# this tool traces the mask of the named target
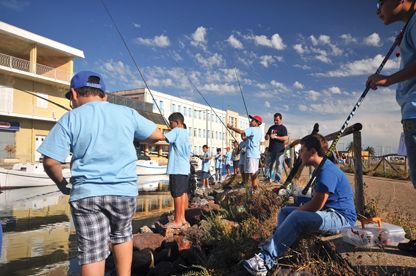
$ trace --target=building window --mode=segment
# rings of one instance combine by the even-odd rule
[[[173,103],[172,102],[171,109],[171,113],[175,112],[176,105]]]
[[[191,117],[192,117],[192,115],[191,108],[188,108],[188,116]]]
[[[202,138],[202,133],[201,129],[198,129],[199,136],[198,137]]]
[[[0,111],[9,113],[13,112],[13,88],[8,87],[0,86]]]
[[[159,102],[159,107],[163,115],[164,112],[163,107],[163,102],[161,99]]]
[[[197,137],[197,130],[198,129],[194,128],[194,132],[193,136],[196,137]]]
[[[44,109],[48,108],[48,104],[47,99],[48,99],[48,95],[43,93],[36,93],[36,94],[41,97],[36,97],[36,107],[41,108],[46,108]],[[42,99],[43,98],[45,99]]]
[[[193,135],[192,134],[192,129],[190,126],[188,129],[189,136]]]
[[[183,115],[186,116],[187,116],[187,109],[184,105],[183,110]]]

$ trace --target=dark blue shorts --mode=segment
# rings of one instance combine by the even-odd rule
[[[204,179],[209,179],[210,175],[208,172],[202,171],[202,173],[201,178]]]
[[[182,175],[176,174],[178,175],[169,175],[169,187],[172,197],[176,198],[182,196],[183,194],[188,192],[189,182],[189,176],[187,175]]]

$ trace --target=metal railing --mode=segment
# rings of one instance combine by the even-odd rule
[[[36,66],[36,74],[53,79],[57,80],[66,81],[70,80],[69,72],[41,64],[37,63]],[[0,65],[3,66],[27,72],[30,72],[30,61],[1,53],[0,54]]]

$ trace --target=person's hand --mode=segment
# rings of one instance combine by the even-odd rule
[[[69,184],[65,178],[64,177],[60,184],[56,186],[58,187],[58,188],[63,194],[68,195],[70,194],[71,189],[66,186]]]
[[[379,74],[374,74],[370,76],[369,76],[366,83],[366,86],[374,90],[376,90],[378,86],[389,86],[389,80],[387,76]]]
[[[229,123],[227,123],[227,128],[231,128],[233,126]]]

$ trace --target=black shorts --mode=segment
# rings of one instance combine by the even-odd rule
[[[189,182],[189,176],[187,175],[182,175],[176,174],[178,175],[169,175],[169,187],[172,197],[176,198],[182,196],[183,194],[188,192]]]
[[[239,160],[235,160],[237,161],[233,161],[233,165],[234,169],[237,169],[239,166]]]
[[[227,170],[230,169],[230,164],[226,164],[226,166],[225,166]]]

